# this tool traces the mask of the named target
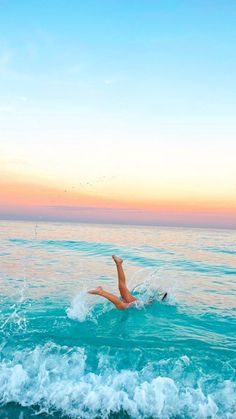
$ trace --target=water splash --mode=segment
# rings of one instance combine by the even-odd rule
[[[35,412],[41,417],[66,418],[131,418],[150,419],[197,418],[234,419],[236,410],[235,355],[235,232],[223,232],[196,230],[100,226],[46,224],[40,225],[40,237],[34,223],[12,223],[0,230],[0,260],[1,266],[0,291],[0,338],[0,417],[31,417]],[[84,290],[97,285],[103,285],[112,292],[117,293],[116,273],[111,258],[111,253],[117,253],[127,260],[125,265],[129,287],[141,298],[147,299],[155,292],[168,291],[168,301],[162,304],[159,300],[140,309],[118,311],[112,305],[99,297],[88,296]],[[26,409],[19,414],[12,406]]]
[[[67,314],[70,319],[77,320],[81,322],[85,321],[88,318],[92,319],[92,314],[93,306],[89,301],[88,295],[87,295],[86,291],[82,291],[79,293],[73,298],[70,306],[66,311]]]

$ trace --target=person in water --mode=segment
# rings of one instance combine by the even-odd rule
[[[115,305],[117,309],[122,310],[132,307],[136,305],[142,304],[139,299],[136,298],[131,294],[126,285],[126,280],[122,265],[123,261],[121,258],[115,255],[111,255],[116,265],[118,277],[118,285],[121,296],[122,299],[106,291],[100,286],[93,290],[88,291],[89,294],[99,295],[105,298],[110,301]],[[167,296],[167,293],[165,293],[161,300],[163,301]],[[154,301],[152,300],[150,303]]]

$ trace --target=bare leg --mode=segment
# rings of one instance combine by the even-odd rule
[[[136,298],[132,296],[130,292],[126,286],[126,280],[122,265],[123,261],[122,259],[114,255],[112,255],[112,257],[116,265],[118,277],[118,285],[121,296],[125,302],[129,303],[133,302],[137,300]]]
[[[105,291],[102,287],[98,287],[95,289],[87,292],[89,293],[99,295],[105,298],[110,301],[115,305],[117,309],[122,310],[126,309],[130,305],[126,302],[121,301],[118,297],[110,293]]]

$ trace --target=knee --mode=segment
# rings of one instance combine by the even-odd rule
[[[121,301],[117,306],[118,309],[121,310],[125,310],[127,308],[128,304]]]

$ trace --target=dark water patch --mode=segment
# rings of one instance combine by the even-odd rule
[[[0,408],[0,419],[38,419],[36,418],[44,419],[69,419],[69,415],[64,415],[59,412],[41,413],[40,412],[41,409],[40,406],[33,406],[27,407],[19,405],[21,404],[11,402],[1,407]]]
[[[184,259],[179,259],[174,261],[168,262],[171,263],[169,264],[182,269],[186,271],[198,272],[202,273],[206,273],[210,275],[220,275],[218,276],[227,275],[236,275],[236,268],[226,265],[215,265],[197,262],[192,261]]]
[[[227,249],[218,247],[207,246],[209,247],[204,247],[203,251],[204,250],[209,251],[209,252],[220,253],[232,255],[236,255],[236,250],[231,249]]]
[[[9,255],[11,254],[8,252],[0,252],[0,257],[10,256]]]

